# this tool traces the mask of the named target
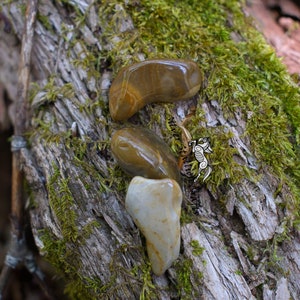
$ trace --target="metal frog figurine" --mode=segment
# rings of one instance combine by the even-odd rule
[[[204,153],[212,153],[212,150],[209,143],[209,138],[205,137],[206,138],[199,138],[197,143],[197,140],[193,140],[189,142],[189,146],[191,146],[196,159],[199,163],[199,167],[197,176],[194,180],[194,182],[196,182],[200,176],[201,172],[205,170],[203,181],[205,181],[209,176],[212,170],[213,169],[209,166],[207,158],[206,158]]]

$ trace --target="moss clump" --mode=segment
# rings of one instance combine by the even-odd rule
[[[174,266],[176,270],[177,278],[177,284],[176,286],[181,300],[182,299],[198,299],[200,295],[193,288],[193,284],[200,285],[203,275],[200,273],[193,273],[192,270],[193,263],[191,259],[186,258],[184,259],[176,262]]]
[[[43,88],[42,92],[43,91],[44,95],[39,101],[38,106],[51,104],[52,103],[60,99],[66,98],[70,99],[74,98],[74,93],[73,86],[71,83],[67,83],[61,86],[57,86],[56,81],[55,83],[55,78],[54,76],[49,78],[47,83]],[[38,91],[38,87],[35,86],[31,91],[31,99],[33,100],[34,97]],[[38,105],[34,103],[33,103],[33,105]]]
[[[37,14],[37,21],[41,22],[41,23],[49,32],[53,31],[53,28],[51,22],[49,21],[49,17],[41,14],[39,11]]]
[[[213,151],[211,154],[207,154],[206,156],[211,163],[210,163],[214,171],[213,171],[208,180],[210,188],[215,192],[218,188],[226,183],[226,185],[231,184],[239,183],[242,178],[244,178],[245,174],[243,167],[239,164],[233,159],[234,155],[237,154],[237,150],[230,145],[230,139],[233,138],[233,132],[228,131],[225,127],[221,126],[219,127],[207,130],[203,130],[203,136],[209,136]],[[194,176],[196,176],[198,171],[199,166],[199,162],[195,159],[191,163],[191,170]]]
[[[192,240],[190,244],[193,249],[192,252],[193,255],[198,256],[202,255],[202,254],[205,249],[206,248],[201,247],[198,241],[196,240]]]
[[[154,299],[155,293],[155,286],[152,281],[151,272],[151,267],[150,263],[147,263],[142,270],[142,280],[143,284],[140,295],[140,300]]]
[[[181,225],[188,224],[194,221],[194,217],[195,217],[192,210],[190,206],[187,206],[187,209],[181,211],[180,222]]]
[[[54,173],[48,182],[47,187],[49,194],[49,202],[50,206],[58,220],[59,220],[61,232],[65,240],[71,242],[75,242],[78,238],[78,230],[76,224],[77,215],[74,209],[71,208],[75,205],[73,197],[68,185],[69,179],[62,177],[58,168],[54,166]]]

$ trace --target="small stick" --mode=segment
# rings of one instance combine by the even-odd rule
[[[37,9],[37,0],[28,0],[26,15],[25,31],[22,40],[18,81],[18,97],[15,106],[14,135],[12,139],[12,204],[11,211],[13,220],[12,225],[12,229],[14,234],[21,238],[20,234],[23,230],[24,207],[23,202],[23,173],[21,169],[21,149],[26,147],[26,141],[24,135],[28,126],[29,118],[29,104],[28,97],[30,74],[30,67],[34,30],[34,24],[36,19]]]

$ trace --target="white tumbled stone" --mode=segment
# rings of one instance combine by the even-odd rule
[[[180,248],[180,220],[182,197],[182,192],[180,186],[175,180],[169,179],[147,179],[136,175],[131,181],[127,193],[125,203],[126,208],[137,226],[145,236],[148,255],[151,263],[153,272],[157,275],[163,274],[178,257]]]

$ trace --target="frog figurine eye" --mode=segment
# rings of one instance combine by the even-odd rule
[[[146,60],[121,69],[111,85],[109,92],[109,108],[113,121],[125,121],[147,104],[155,102],[171,102],[188,99],[192,97],[199,91],[202,81],[202,74],[198,66],[195,62],[186,60],[164,59],[155,59],[151,60]]]

